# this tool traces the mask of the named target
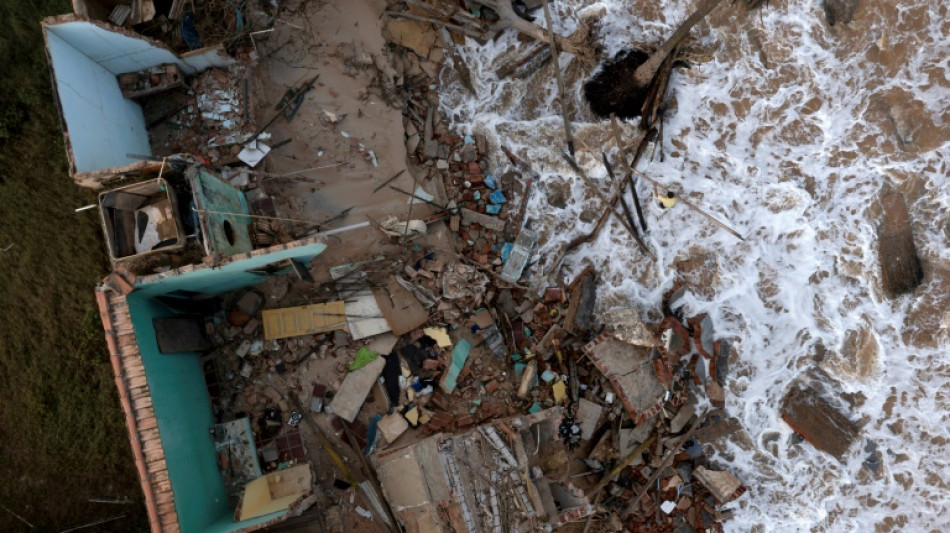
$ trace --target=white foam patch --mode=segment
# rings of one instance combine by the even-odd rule
[[[664,213],[650,200],[644,208],[658,262],[645,259],[615,220],[597,238],[566,258],[566,274],[576,273],[589,261],[601,273],[599,298],[652,309],[674,281],[675,264],[692,250],[706,255],[711,285],[686,300],[689,313],[709,312],[719,337],[734,338],[739,352],[727,388],[727,410],[743,424],[753,446],[734,440],[712,459],[737,474],[751,490],[731,506],[738,512],[726,525],[728,531],[940,531],[950,524],[948,393],[949,376],[947,331],[936,332],[936,347],[915,347],[905,343],[904,319],[916,304],[912,297],[888,299],[881,296],[876,246],[877,204],[882,186],[914,176],[923,177],[921,198],[909,206],[914,217],[929,217],[933,224],[915,224],[918,251],[935,264],[949,265],[950,167],[945,137],[933,149],[915,152],[894,150],[894,132],[867,117],[876,110],[876,94],[900,88],[920,100],[940,128],[950,106],[950,28],[947,5],[924,1],[888,8],[899,15],[889,22],[880,7],[862,2],[856,16],[871,21],[832,33],[823,20],[818,1],[792,0],[716,27],[700,26],[704,44],[719,44],[713,60],[675,71],[671,87],[677,106],[665,119],[664,161],[644,157],[639,170],[675,188],[747,237],[744,243],[680,206]],[[460,131],[486,133],[494,146],[505,145],[530,162],[543,178],[528,203],[528,214],[543,233],[539,256],[553,257],[569,239],[594,227],[578,219],[586,207],[598,216],[603,209],[557,153],[564,143],[555,81],[547,68],[538,72],[546,81],[498,80],[493,71],[510,47],[527,48],[509,32],[483,46],[471,40],[459,51],[470,69],[477,95],[470,95],[447,75],[443,81],[442,109]],[[869,476],[862,468],[864,441],[852,447],[844,465],[806,444],[790,446],[791,429],[780,419],[779,407],[790,383],[816,366],[810,355],[819,342],[833,353],[844,344],[847,333],[867,324],[879,343],[879,359],[866,379],[840,377],[839,388],[865,398],[848,416],[863,423],[862,438],[877,442],[883,461],[880,476]],[[687,15],[688,1],[676,0],[662,9],[663,21],[637,20],[639,2],[603,0],[608,13],[599,32],[610,55],[635,42],[659,42]],[[873,47],[894,45],[911,38],[909,58],[893,73],[868,58]],[[551,5],[560,34],[572,32],[581,1],[567,0]],[[598,147],[579,151],[578,162],[608,191]],[[571,186],[565,209],[548,206],[545,190],[562,181]],[[592,131],[608,131],[603,122],[588,117],[574,123],[579,138]],[[750,34],[755,31],[766,50],[767,69]],[[652,191],[641,179],[640,197],[652,199]],[[581,84],[574,84],[571,97],[582,102]],[[537,94],[540,104],[525,107],[524,102]],[[566,69],[572,57],[564,53],[560,65]],[[890,428],[899,420],[905,425],[899,433]],[[845,51],[842,39],[861,52]],[[923,25],[909,38],[911,24]]]

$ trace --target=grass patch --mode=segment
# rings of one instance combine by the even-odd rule
[[[39,22],[43,17],[72,11],[67,0],[1,1],[0,62],[7,68],[0,80],[0,251],[12,244],[12,248],[0,254],[0,441],[0,504],[36,526],[32,530],[4,509],[0,509],[0,531],[58,531],[124,513],[124,519],[94,528],[98,531],[147,531],[147,521],[92,289],[109,268],[95,211],[73,213],[74,208],[94,202],[94,195],[74,185],[69,176],[58,115],[55,107]],[[87,499],[101,495],[120,495],[134,499],[131,505],[90,504]]]

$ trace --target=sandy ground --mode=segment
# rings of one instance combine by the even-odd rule
[[[415,201],[410,210],[409,197],[386,186],[373,191],[401,172],[390,184],[408,192],[421,187],[443,205],[446,199],[441,180],[426,180],[428,172],[407,160],[402,112],[392,90],[382,81],[393,73],[379,20],[385,4],[369,0],[358,0],[344,4],[308,0],[284,7],[275,31],[257,42],[260,59],[253,77],[257,124],[265,124],[275,115],[275,106],[287,90],[320,75],[291,122],[279,117],[268,130],[272,145],[289,138],[289,143],[274,150],[265,161],[266,172],[282,174],[317,168],[285,178],[267,179],[263,187],[277,201],[278,216],[320,222],[338,216],[323,229],[337,228],[397,216],[400,220],[425,218],[438,211],[433,207]],[[444,220],[428,225],[429,234],[419,238],[407,247],[372,226],[328,237],[328,249],[313,262],[311,270],[317,284],[296,282],[280,300],[266,303],[269,308],[301,305],[332,296],[321,292],[319,284],[329,280],[328,269],[335,265],[381,257],[396,258],[423,249],[436,249],[446,257],[455,256],[454,239]],[[301,531],[375,532],[385,530],[377,519],[366,519],[355,511],[356,507],[371,508],[358,491],[333,489],[333,481],[344,478],[312,429],[302,422],[301,429],[313,467],[320,499],[314,507],[324,518],[302,527]],[[295,390],[305,405],[309,405],[310,388],[315,381],[338,389],[335,377],[344,359],[310,357],[304,365],[287,376],[268,375],[277,390]],[[355,472],[363,471],[356,451],[341,442],[342,432],[333,428],[326,413],[312,414],[315,421],[330,438],[348,467]],[[385,411],[386,400],[376,386],[363,412]]]
[[[425,181],[426,173],[407,161],[401,105],[385,78],[394,76],[380,25],[383,2],[360,0],[342,5],[332,2],[301,2],[299,9],[287,8],[270,37],[258,45],[262,60],[258,68],[259,98],[262,102],[278,103],[285,90],[320,76],[292,121],[278,119],[270,129],[274,143],[290,138],[292,142],[275,150],[267,161],[268,171],[280,174],[316,167],[326,167],[289,178],[276,178],[265,182],[268,192],[279,198],[281,215],[319,222],[351,209],[345,217],[333,221],[329,226],[336,228],[371,220],[377,222],[392,214],[403,220],[410,215],[409,197],[386,186],[374,191],[399,172],[403,173],[389,184],[409,193],[421,186],[439,202],[445,197],[439,180]],[[314,263],[314,274],[320,279],[327,266],[369,258],[387,250],[388,239],[372,226],[331,238],[329,249]],[[454,247],[443,222],[428,227],[435,236],[419,240],[419,244],[449,250]],[[433,214],[436,208],[414,201],[410,218],[417,219]],[[273,116],[273,104],[259,105],[258,123],[264,123]]]

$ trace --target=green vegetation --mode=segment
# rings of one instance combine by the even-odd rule
[[[94,202],[94,195],[74,185],[69,178],[58,114],[55,107],[39,22],[43,17],[71,11],[68,0],[0,1],[0,62],[6,69],[0,80],[0,251],[0,267],[0,506],[0,531],[59,531],[121,514],[125,518],[86,531],[146,531],[147,521],[92,290],[108,267],[95,210],[75,213],[73,209]],[[115,495],[130,497],[134,502],[127,505],[88,503],[89,497]],[[12,515],[11,511],[34,525],[34,530]]]

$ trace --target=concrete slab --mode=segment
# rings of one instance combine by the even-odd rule
[[[693,403],[689,402],[681,407],[670,423],[670,434],[678,434],[689,422],[695,414],[695,407]]]
[[[799,386],[789,391],[784,400],[782,408],[782,418],[798,433],[817,448],[841,460],[858,436],[858,428],[847,417],[836,410],[812,388]]]
[[[388,443],[392,443],[408,429],[409,425],[405,418],[397,412],[384,416],[378,423],[378,427]]]
[[[638,423],[656,414],[661,408],[665,390],[657,379],[647,349],[622,342],[611,336],[604,334],[585,346],[584,350],[598,368],[610,381],[634,422]]]
[[[366,399],[372,387],[381,374],[386,362],[385,357],[378,357],[363,367],[347,374],[342,384],[327,409],[330,412],[349,422],[354,420]]]
[[[579,401],[576,419],[581,428],[581,438],[584,440],[589,440],[596,429],[598,422],[603,410],[603,406],[582,398]]]
[[[730,473],[726,471],[709,470],[700,464],[693,472],[693,476],[715,496],[717,500],[723,503],[733,500],[745,492],[740,480]]]
[[[396,512],[409,508],[420,506],[431,502],[426,487],[424,474],[420,464],[416,459],[411,449],[388,456],[385,461],[380,461],[378,468],[380,483],[387,500]]]
[[[646,441],[653,432],[656,424],[656,419],[653,417],[643,421],[634,428],[625,429],[621,429],[619,433],[619,448],[621,457],[624,457],[632,453],[636,446]],[[643,460],[638,460],[633,463],[634,466]]]

